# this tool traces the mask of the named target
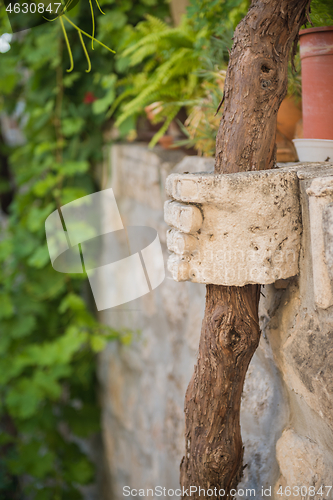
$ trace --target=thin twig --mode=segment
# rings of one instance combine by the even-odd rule
[[[221,100],[215,113],[214,116],[216,116],[221,108],[225,99],[225,94],[224,92]]]

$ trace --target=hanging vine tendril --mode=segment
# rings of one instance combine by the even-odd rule
[[[59,20],[61,25],[65,40],[69,56],[71,65],[69,69],[67,69],[67,72],[71,72],[72,71],[74,67],[74,63],[71,49],[67,34],[62,17],[59,17]]]
[[[86,71],[88,74],[91,70],[91,62],[85,45],[84,42],[81,32],[79,30],[79,36],[81,44],[87,60],[88,64],[88,69]]]
[[[89,0],[90,7],[91,11],[92,21],[92,37],[94,37],[95,33],[95,24],[94,13],[93,9],[92,2],[93,1]],[[93,42],[93,38],[91,42],[92,50],[94,50]]]
[[[91,62],[90,57],[84,42],[82,35],[84,35],[91,39],[92,50],[94,50],[94,42],[99,44],[108,50],[112,53],[116,52],[95,38],[95,20],[92,2],[92,0],[89,0],[90,8],[92,19],[92,35],[88,34],[71,21],[65,14],[68,10],[69,6],[73,3],[73,0],[68,0],[65,4],[62,11],[58,16],[53,19],[49,19],[43,16],[47,21],[51,22],[55,21],[59,19],[60,24],[62,29],[68,53],[70,62],[70,67],[65,71],[70,72],[74,69],[74,62],[69,40],[68,37],[65,26],[64,21],[65,20],[77,30],[83,50],[87,60],[88,66],[87,73],[91,71]],[[105,15],[100,6],[98,0],[95,0],[98,8],[101,13]]]

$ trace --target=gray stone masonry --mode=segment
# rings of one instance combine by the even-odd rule
[[[327,489],[313,496],[295,489],[296,496],[288,496],[288,487],[314,487],[317,492],[321,486],[331,486],[333,479],[333,308],[330,301],[333,255],[331,243],[333,214],[330,195],[325,186],[330,185],[333,174],[333,164],[299,164],[294,168],[297,173],[297,205],[301,210],[302,228],[298,266],[299,275],[263,285],[259,311],[262,334],[259,347],[249,367],[242,398],[241,423],[246,466],[240,488],[256,488],[256,499],[267,498],[262,495],[262,488],[271,489],[273,499],[332,498]],[[123,486],[129,486],[138,490],[160,486],[176,490],[179,486],[179,464],[184,451],[184,396],[196,359],[205,299],[205,285],[188,281],[176,282],[168,272],[165,280],[157,289],[135,301],[101,312],[100,319],[113,327],[125,326],[138,331],[129,346],[111,342],[99,358],[99,376],[101,391],[103,437],[110,479],[108,500],[123,500]],[[167,226],[163,219],[163,206],[166,200],[165,187],[167,175],[213,171],[213,160],[195,157],[186,157],[179,151],[149,150],[143,145],[125,144],[106,149],[104,188],[113,187],[124,225],[146,225],[158,230],[166,262],[169,255],[166,245]]]

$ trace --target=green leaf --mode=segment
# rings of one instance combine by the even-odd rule
[[[8,353],[7,352],[11,342],[10,337],[9,335],[6,335],[6,330],[3,324],[0,323],[0,327],[3,333],[0,336],[0,355]]]
[[[38,239],[23,227],[19,226],[16,230],[13,239],[13,253],[17,259],[21,260],[25,258],[29,255],[35,250],[39,243]]]
[[[67,161],[58,167],[58,169],[59,173],[65,176],[70,177],[71,177],[77,174],[82,174],[88,171],[89,167],[89,163],[86,161]]]
[[[59,273],[53,269],[51,266],[52,265],[44,267],[43,272],[37,272],[34,276],[34,280],[27,280],[24,284],[25,290],[30,296],[33,300],[38,301],[45,301],[60,296],[64,293],[66,280],[66,275]],[[44,308],[48,306],[44,306]]]
[[[6,405],[11,416],[15,418],[29,418],[36,412],[43,396],[43,391],[36,385],[31,383],[30,379],[21,377],[21,379],[15,382],[8,391],[5,399]]]
[[[33,206],[30,210],[28,214],[27,221],[27,228],[32,232],[36,232],[40,229],[45,226],[45,221],[50,214],[54,211],[55,207],[55,203],[48,203],[45,207],[41,208],[37,206]]]
[[[15,339],[19,339],[23,338],[27,336],[35,329],[37,322],[36,317],[32,315],[26,314],[28,315],[18,315],[7,322],[4,326],[4,334],[8,335],[8,339],[10,338]]]
[[[36,440],[33,440],[27,443],[21,443],[18,449],[18,456],[14,459],[9,460],[9,464],[12,474],[20,476],[24,474],[28,474],[36,478],[41,479],[45,477],[54,470],[55,464],[55,455],[49,450],[45,449],[45,445]]]
[[[82,130],[84,123],[84,122],[83,118],[79,117],[75,117],[73,118],[67,118],[63,120],[62,124],[62,128],[63,134],[67,137],[73,136],[73,135],[78,133]]]
[[[84,345],[87,339],[87,332],[82,331],[81,329],[74,325],[67,328],[64,334],[52,342],[47,342],[31,345],[29,346],[16,357],[16,365],[19,368],[31,365],[36,365],[47,367],[54,365],[65,365],[70,362],[75,353]]]
[[[107,340],[104,336],[94,334],[90,339],[90,343],[93,350],[93,351],[97,353],[103,351],[107,344]]]
[[[135,130],[135,127],[136,121],[134,116],[130,116],[124,120],[118,127],[121,137],[125,137],[133,130]]]
[[[61,178],[61,176],[56,176],[53,174],[49,174],[42,180],[38,182],[34,185],[33,192],[36,196],[40,197],[44,197],[48,192],[60,182]]]
[[[64,205],[80,198],[81,197],[85,196],[89,193],[83,188],[77,187],[65,187],[61,192],[60,194],[61,198],[61,204]]]
[[[68,293],[62,301],[58,309],[61,314],[65,312],[69,309],[73,310],[74,311],[79,311],[84,310],[86,306],[85,303],[81,297],[73,293]]]
[[[34,267],[38,269],[40,269],[46,266],[50,261],[50,257],[46,243],[43,247],[38,247],[36,251],[30,256],[27,262],[29,266]]]
[[[16,61],[14,57],[11,57],[9,53],[7,54],[1,54],[1,58],[3,59],[3,64],[1,65],[0,82],[0,88],[1,94],[8,94],[12,92],[19,78],[19,75],[16,69]]]
[[[78,72],[74,72],[73,70],[73,72],[69,74],[64,76],[63,81],[63,85],[68,88],[71,88],[76,81],[81,77],[81,74]]]
[[[67,467],[66,474],[70,480],[77,483],[82,485],[87,484],[92,481],[93,477],[93,468],[91,463],[86,457],[82,456],[80,459],[73,462],[67,463]]]
[[[115,98],[116,94],[114,89],[110,89],[105,95],[102,99],[97,99],[93,104],[92,109],[93,107],[93,112],[96,114],[104,113],[110,106],[113,102]]]
[[[102,79],[102,87],[107,90],[107,91],[104,97],[93,102],[93,112],[96,114],[104,113],[108,109],[115,99],[116,95],[116,84],[117,80],[116,75],[112,74],[113,75],[104,76]]]
[[[13,246],[13,241],[10,239],[5,239],[1,241],[0,242],[0,262],[3,261],[4,261],[12,254]]]
[[[13,316],[14,312],[14,307],[13,303],[9,294],[4,293],[0,293],[0,319],[5,318],[9,318]]]

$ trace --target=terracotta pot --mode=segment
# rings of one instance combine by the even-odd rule
[[[284,137],[290,141],[295,138],[295,133],[297,124],[302,117],[301,102],[297,103],[293,97],[285,97],[280,106],[277,117],[277,129]]]
[[[305,29],[300,31],[300,52],[302,68],[302,97],[303,119],[303,132],[304,138],[333,140],[333,26]]]
[[[277,132],[276,136],[277,154],[276,158],[277,162],[290,162],[297,161],[297,155],[292,141],[295,137],[297,124],[302,117],[301,107],[301,103],[297,103],[292,97],[286,97],[282,102],[277,115]]]
[[[158,142],[162,148],[167,149],[168,149],[173,145],[174,141],[173,137],[169,135],[163,135],[158,141]]]

